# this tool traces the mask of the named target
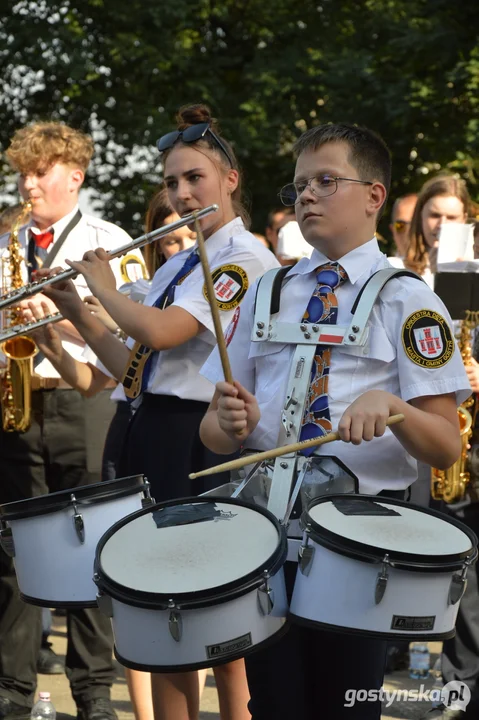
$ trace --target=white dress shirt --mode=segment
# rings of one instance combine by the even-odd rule
[[[53,266],[69,267],[64,263],[65,259],[76,260],[81,260],[85,252],[102,247],[107,251],[115,250],[131,241],[131,237],[122,229],[114,224],[93,216],[82,214],[81,219],[68,235],[53,262]],[[54,244],[78,211],[78,205],[66,216],[57,222],[49,229],[54,231]],[[44,359],[35,368],[35,374],[43,377],[56,378],[60,376],[48,360]],[[77,360],[85,361],[82,355],[85,345],[63,340],[63,348]],[[19,232],[19,240],[25,257],[28,249],[30,224],[22,227]],[[83,298],[91,293],[83,276],[79,275],[73,281],[79,294]],[[0,257],[4,256],[8,250],[9,232],[0,235]],[[120,259],[115,259],[110,263],[118,284],[122,284],[120,272]],[[26,263],[23,267],[24,280],[28,283],[28,275]],[[4,357],[0,355],[0,360],[4,363]],[[140,254],[139,250],[134,254]]]
[[[447,363],[435,369],[427,369],[408,359],[402,343],[402,328],[406,319],[417,310],[429,309],[442,315],[450,325],[450,318],[442,302],[424,282],[409,277],[392,280],[385,286],[369,318],[369,346],[358,348],[332,347],[328,391],[332,428],[336,429],[342,414],[353,401],[368,390],[385,390],[407,401],[418,397],[455,392],[458,405],[471,394],[470,387],[458,348]],[[255,395],[261,412],[260,422],[245,444],[248,448],[264,450],[276,447],[291,360],[295,346],[268,342],[251,342],[256,287],[252,287],[240,307],[238,324],[228,347],[233,377]],[[388,428],[384,436],[358,445],[336,441],[317,449],[316,454],[337,456],[359,477],[360,492],[376,494],[384,489],[399,490],[407,488],[417,477],[417,462],[406,451]],[[360,290],[371,275],[379,269],[390,267],[386,257],[380,252],[378,242],[374,239],[351,251],[338,261],[348,273],[348,280],[335,291],[338,301],[338,325],[350,324],[351,309]],[[316,284],[315,269],[329,260],[315,249],[310,259],[303,259],[289,271],[284,282],[278,319],[282,322],[300,322]],[[214,351],[200,372],[214,384],[222,378],[218,354]]]
[[[175,290],[173,306],[180,307],[187,311],[204,326],[205,330],[185,343],[172,349],[160,351],[154,358],[147,389],[148,393],[176,396],[180,398],[209,402],[215,389],[207,379],[199,375],[199,371],[206,360],[216,342],[210,307],[204,293],[205,285],[202,267],[199,263]],[[248,285],[252,285],[258,277],[271,268],[279,266],[275,256],[246,229],[240,218],[236,218],[208,238],[205,245],[211,271],[230,265],[238,266],[246,273]],[[144,302],[145,306],[151,306],[160,297],[179,271],[194,248],[190,248],[174,255],[157,271],[153,279],[151,289]],[[234,313],[234,309],[220,312],[222,327],[226,329]],[[127,347],[133,347],[134,341],[130,338],[127,342]]]

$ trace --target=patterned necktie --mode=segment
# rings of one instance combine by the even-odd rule
[[[328,381],[330,366],[331,348],[323,345],[318,345],[311,369],[311,376],[300,435],[300,441],[306,440],[325,435],[332,430],[328,398]],[[317,268],[316,273],[317,283],[302,320],[303,323],[327,324],[337,324],[338,306],[335,290],[339,285],[347,280],[347,272],[337,263],[328,263]],[[304,455],[311,455],[316,448],[312,447],[300,451]]]
[[[158,356],[158,352],[154,351],[138,342],[136,342],[131,350],[127,368],[122,381],[127,398],[130,402],[146,390],[153,365],[153,359]],[[153,307],[164,309],[173,303],[175,290],[178,285],[182,283],[200,261],[199,253],[195,249],[187,258],[184,264],[164,291],[154,303]]]

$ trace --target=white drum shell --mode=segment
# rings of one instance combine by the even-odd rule
[[[407,635],[422,638],[444,634],[449,636],[453,634],[459,603],[452,605],[447,603],[452,576],[460,571],[438,572],[415,572],[389,567],[386,591],[379,604],[375,604],[375,591],[377,578],[382,566],[357,560],[332,551],[309,539],[309,545],[314,548],[314,555],[307,576],[298,568],[290,610],[293,618],[323,625],[333,626],[337,629],[352,630],[394,637]],[[393,616],[416,618],[435,617],[434,626],[429,630],[422,629],[402,631],[391,627]]]
[[[71,506],[37,516],[7,521],[12,531],[15,550],[14,562],[20,591],[26,599],[37,600],[40,604],[53,607],[71,603],[88,606],[96,606],[97,588],[93,581],[93,569],[96,546],[99,540],[109,527],[127,515],[142,508],[143,491],[140,487],[136,494],[88,504],[77,503],[77,512],[82,514],[85,531],[85,543],[81,543],[74,526],[74,510]]]
[[[182,635],[179,641],[174,640],[169,630],[170,610],[147,609],[131,606],[112,598],[113,615],[112,620],[116,653],[119,661],[128,666],[146,670],[166,670],[173,671],[192,666],[205,667],[223,663],[247,653],[249,649],[266,641],[280,631],[285,624],[288,609],[283,568],[268,580],[274,594],[274,607],[269,615],[263,615],[258,602],[258,589],[254,588],[242,596],[203,608],[180,610],[182,622]],[[218,646],[218,650],[207,650],[212,646]]]

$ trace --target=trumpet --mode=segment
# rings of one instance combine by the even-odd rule
[[[184,216],[178,220],[145,234],[117,249],[107,253],[110,260],[120,257],[133,250],[138,249],[186,225],[192,224],[197,220],[219,210],[218,205],[214,204]],[[21,301],[33,296],[52,284],[75,278],[79,273],[73,269],[69,269],[56,274],[42,280],[33,282],[11,291],[0,297],[0,310],[17,304]],[[29,329],[31,330],[41,326],[36,323],[29,323]],[[59,318],[55,314],[56,321],[61,320],[62,316],[58,312]],[[25,333],[25,325],[17,327]],[[42,325],[46,324],[43,320],[38,322]],[[10,333],[8,337],[15,337]]]

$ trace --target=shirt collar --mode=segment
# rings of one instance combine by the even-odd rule
[[[67,226],[79,209],[78,203],[70,213],[59,220],[51,226],[44,230],[40,230],[32,224],[33,222],[30,223],[29,228],[35,235],[45,233],[43,232],[53,231],[54,235],[54,242],[59,238],[61,234]]]
[[[374,262],[382,256],[376,237],[374,236],[371,240],[352,250],[337,261],[346,271],[348,275],[348,280],[354,285],[365,272],[370,269]],[[319,250],[314,249],[310,258],[305,258],[299,261],[295,267],[287,275],[302,274],[307,274],[314,271],[321,265],[332,261]]]

